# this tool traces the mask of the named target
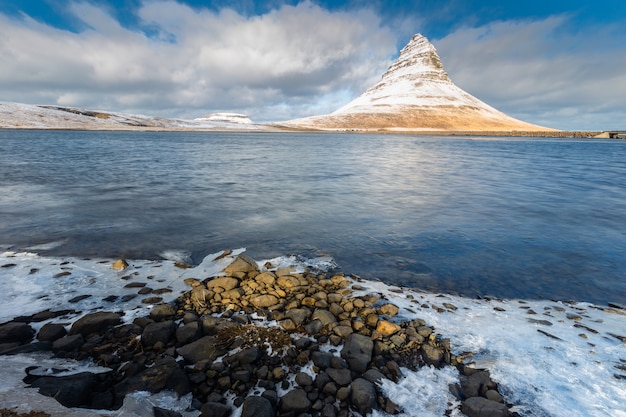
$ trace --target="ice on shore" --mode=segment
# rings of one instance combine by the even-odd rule
[[[398,320],[423,319],[444,337],[451,338],[454,353],[473,352],[468,360],[480,368],[487,368],[498,383],[507,402],[516,404],[515,411],[524,416],[609,416],[626,417],[626,319],[626,311],[619,308],[602,307],[589,304],[539,300],[478,300],[388,286],[380,281],[359,280],[355,295],[375,292],[401,308]],[[219,274],[243,248],[228,254],[222,252],[209,255],[197,267],[182,269],[175,264],[183,252],[165,252],[166,260],[128,260],[129,267],[121,272],[111,268],[112,259],[51,258],[29,253],[4,252],[0,254],[0,324],[17,316],[30,315],[45,310],[77,310],[83,314],[98,310],[124,310],[126,320],[148,313],[153,305],[142,301],[157,296],[167,303],[189,288],[183,281],[191,276],[200,279]],[[438,369],[424,368],[417,372],[404,370],[404,377],[396,384],[387,381],[382,387],[383,391],[404,410],[404,416],[416,415],[443,416],[447,408],[441,405],[453,400],[447,390],[447,385],[457,380],[458,374],[455,368]],[[19,355],[11,357],[0,356],[3,378],[0,388],[0,406],[3,400],[19,401],[19,395],[29,396],[25,403],[32,401],[33,391],[23,389],[23,367],[33,359]],[[330,257],[310,260],[287,256],[268,260],[274,265],[302,270],[306,266],[331,269],[335,264]],[[148,286],[158,293],[137,294],[139,290]],[[376,410],[377,417],[385,414]],[[32,324],[37,327],[46,322]]]

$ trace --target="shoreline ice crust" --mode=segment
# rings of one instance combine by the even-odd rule
[[[626,417],[626,343],[622,339],[626,332],[626,314],[623,310],[602,308],[586,303],[566,303],[551,301],[507,300],[477,300],[448,295],[427,293],[354,277],[360,285],[353,295],[376,293],[401,308],[397,320],[423,319],[444,337],[451,339],[454,353],[473,352],[468,361],[478,368],[487,368],[498,383],[507,402],[518,405],[513,409],[523,416],[610,416]],[[167,303],[189,288],[184,282],[185,278],[204,278],[221,275],[221,271],[245,248],[229,252],[220,252],[206,256],[198,266],[182,270],[174,263],[178,256],[159,261],[133,260],[125,271],[112,270],[110,259],[51,258],[30,253],[0,252],[0,323],[21,315],[33,314],[44,310],[75,309],[84,314],[96,310],[123,310],[125,322],[148,313],[153,305],[141,303],[141,296],[122,302],[124,295],[136,294],[138,287],[124,288],[129,282],[144,282],[156,288],[168,288],[172,292],[160,294]],[[425,416],[444,416],[449,409],[446,405],[455,401],[447,389],[448,384],[458,381],[458,371],[450,366],[439,370],[425,367],[415,373],[403,368],[404,375],[397,384],[387,381],[380,387],[408,416],[416,409],[423,410]],[[299,272],[308,267],[331,270],[337,266],[330,257],[307,259],[295,256],[285,256],[258,262],[261,268],[268,260],[274,267],[289,267]],[[4,395],[32,395],[32,390],[24,390],[21,380],[23,376],[8,379],[1,387]],[[16,358],[0,357],[0,367],[12,364],[14,370]],[[112,295],[119,296],[115,302],[102,302],[104,298]],[[71,299],[82,295],[90,297],[71,303]],[[374,417],[385,416],[382,411],[374,411]],[[421,395],[413,394],[418,386]],[[33,322],[34,327],[46,324]]]

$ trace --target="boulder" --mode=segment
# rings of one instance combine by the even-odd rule
[[[216,339],[212,336],[205,336],[193,342],[178,348],[177,353],[183,357],[189,364],[194,364],[202,360],[214,360],[218,357],[224,354],[224,351],[218,347]]]
[[[73,323],[69,332],[70,335],[81,334],[85,337],[93,333],[98,333],[109,327],[118,325],[121,321],[121,315],[111,312],[98,312],[94,313],[88,314]]]
[[[173,321],[165,321],[161,322],[152,323],[146,326],[141,335],[141,342],[144,347],[153,347],[158,341],[166,345],[173,338],[177,327]]]
[[[37,339],[40,341],[48,341],[52,342],[66,335],[67,331],[63,325],[51,323],[48,323],[42,326],[37,335]]]
[[[53,352],[68,352],[80,349],[85,342],[85,340],[81,334],[75,334],[77,335],[65,336],[60,338],[54,341],[51,348]]]
[[[268,294],[264,294],[266,295],[260,295],[253,297],[250,301],[255,307],[260,308],[264,308],[272,306],[278,304],[278,299],[276,296]]]
[[[469,417],[505,417],[509,416],[509,412],[507,406],[504,404],[493,401],[483,397],[471,397],[464,401],[461,408],[462,412]]]
[[[396,324],[386,320],[379,320],[376,326],[376,331],[383,335],[383,336],[388,337],[398,332],[401,328],[400,326]]]
[[[341,369],[329,368],[325,371],[335,383],[340,386],[349,386],[352,381],[351,374],[349,369]]]
[[[152,309],[149,314],[150,318],[156,321],[162,321],[171,320],[176,316],[176,312],[173,306],[169,304],[158,304]]]
[[[25,323],[17,322],[10,322],[5,324],[0,325],[0,344],[9,343],[18,343],[23,344],[28,342],[32,340],[36,331],[29,325]]]
[[[157,358],[152,366],[143,370],[131,377],[123,380],[115,386],[116,404],[121,405],[126,394],[136,391],[146,391],[154,393],[166,390],[171,390],[175,392],[180,396],[187,394],[192,390],[186,373],[180,366],[175,359],[169,356],[164,356],[161,358]]]
[[[176,339],[180,345],[184,345],[193,342],[201,336],[201,330],[200,325],[197,321],[186,324],[176,329]]]
[[[347,337],[343,348],[341,351],[341,357],[347,361],[351,369],[362,374],[366,371],[371,360],[374,344],[371,338],[357,333],[352,333]]]
[[[468,398],[482,396],[488,391],[496,388],[496,384],[491,380],[489,372],[481,370],[473,373],[467,377],[461,377],[461,387],[464,398]]]
[[[293,321],[296,326],[302,325],[311,315],[311,310],[304,308],[296,308],[290,310],[285,313],[285,316]]]
[[[96,383],[96,378],[93,373],[83,372],[67,376],[27,376],[27,379],[34,378],[28,382],[33,387],[38,388],[40,394],[47,396],[52,397],[65,407],[87,407],[91,405],[92,390]]]
[[[378,313],[384,315],[390,316],[394,316],[398,314],[399,310],[399,307],[393,304],[388,304],[382,305],[382,306],[378,308]]]
[[[350,397],[352,405],[363,415],[370,413],[376,404],[377,397],[374,384],[362,378],[358,378],[351,383],[351,392]]]
[[[337,321],[336,317],[329,311],[325,309],[317,309],[313,312],[312,319],[313,320],[319,320],[322,322],[323,326],[327,326],[332,323],[336,323]]]
[[[223,290],[228,291],[238,287],[239,285],[239,280],[235,278],[229,277],[218,277],[208,281],[206,285],[208,289],[222,288]]]
[[[250,396],[245,399],[242,408],[241,417],[274,417],[275,415],[271,402],[267,399],[263,397],[257,396]]]
[[[298,388],[290,391],[281,398],[280,403],[280,409],[282,413],[293,413],[298,414],[303,413],[309,410],[312,404],[308,397],[306,392],[302,389]]]
[[[200,417],[228,417],[232,414],[232,410],[230,406],[217,402],[208,402],[203,405],[201,409],[201,413]]]
[[[429,345],[430,344],[424,344],[421,348],[422,356],[426,364],[431,365],[435,367],[439,367],[442,365],[444,358],[444,353],[443,349]]]
[[[231,275],[240,272],[246,273],[259,270],[255,260],[243,254],[239,254],[235,260],[223,270],[227,275]]]

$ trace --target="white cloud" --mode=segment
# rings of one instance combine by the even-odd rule
[[[395,53],[395,40],[390,29],[382,27],[378,16],[366,9],[350,12],[330,12],[306,1],[295,6],[282,6],[263,15],[247,17],[228,9],[215,12],[205,9],[194,9],[173,1],[145,2],[136,13],[144,31],[124,27],[103,9],[87,3],[74,3],[69,10],[87,28],[79,33],[54,28],[28,18],[14,20],[0,14],[0,89],[3,93],[2,100],[30,103],[58,104],[169,116],[196,117],[211,111],[246,111],[254,120],[277,120],[336,110],[336,101],[348,92],[354,95],[373,84],[389,63],[390,56]],[[280,118],[272,113],[282,108]]]
[[[493,106],[515,117],[535,123],[567,130],[596,130],[626,128],[626,46],[623,29],[615,26],[593,27],[574,27],[574,21],[568,16],[555,16],[541,20],[507,21],[493,22],[480,27],[462,28],[435,42],[447,71],[454,82],[462,88]]]

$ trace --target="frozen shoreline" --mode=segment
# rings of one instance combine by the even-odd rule
[[[571,304],[550,301],[502,300],[476,300],[439,294],[432,294],[390,286],[374,281],[361,281],[354,294],[379,294],[400,307],[399,320],[423,319],[452,341],[454,353],[473,352],[477,367],[489,369],[494,379],[499,383],[508,402],[522,405],[516,412],[530,416],[598,416],[605,415],[626,416],[626,410],[621,400],[626,394],[626,345],[622,339],[626,325],[626,313],[618,308],[602,308],[586,303]],[[150,311],[152,304],[141,303],[139,296],[122,302],[124,295],[137,293],[137,288],[120,286],[120,279],[132,273],[132,281],[141,281],[158,289],[167,287],[173,291],[161,294],[164,303],[189,289],[183,279],[196,275],[211,276],[219,273],[230,260],[214,263],[210,254],[199,266],[185,270],[177,268],[174,260],[154,261],[129,261],[130,268],[122,272],[111,269],[111,260],[82,260],[70,258],[47,258],[31,254],[6,252],[0,255],[0,286],[2,293],[0,308],[0,321],[4,322],[18,315],[32,314],[46,309],[71,308],[87,313],[98,310],[123,309],[126,313],[124,320],[131,320]],[[418,399],[402,394],[406,389],[399,384],[385,387],[390,397],[406,410],[416,409]],[[15,384],[22,379],[12,375],[0,389],[1,399],[20,391]],[[305,265],[293,258],[283,257],[271,261],[304,269]],[[309,260],[309,265],[332,266],[332,259]],[[118,296],[117,300],[107,305],[101,300],[112,295]],[[6,357],[0,357],[4,365],[8,365]]]

